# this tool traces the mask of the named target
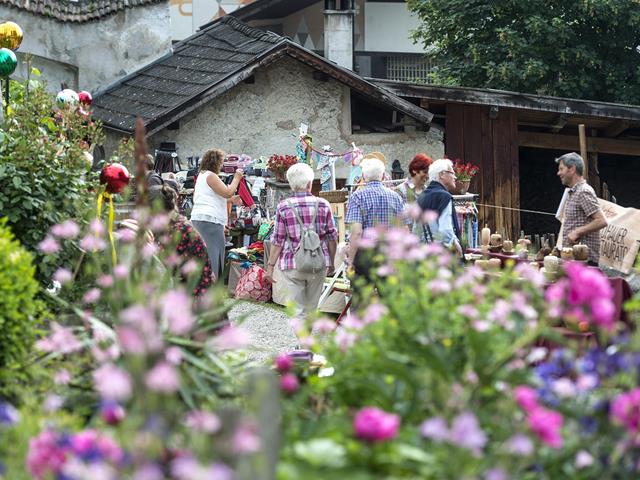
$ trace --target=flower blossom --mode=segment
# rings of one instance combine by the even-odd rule
[[[74,334],[70,328],[64,327],[55,322],[51,324],[51,333],[48,337],[41,339],[36,342],[36,348],[46,352],[56,352],[64,354],[69,354],[79,350],[82,348],[82,344]]]
[[[364,407],[356,415],[353,422],[353,427],[356,437],[362,440],[370,442],[380,442],[393,439],[397,435],[400,424],[400,416],[389,413],[374,407]]]
[[[168,327],[171,332],[177,335],[183,335],[189,332],[192,328],[195,322],[195,318],[192,312],[191,299],[183,290],[170,290],[163,295],[161,301],[161,317],[168,323]]]
[[[52,278],[56,281],[63,285],[71,281],[73,277],[73,275],[71,271],[65,268],[58,268],[54,273]]]
[[[465,448],[471,451],[476,455],[480,455],[481,450],[487,442],[487,436],[482,430],[475,415],[470,412],[464,412],[453,419],[449,437],[450,442],[460,447]]]
[[[640,430],[640,388],[636,388],[628,392],[618,395],[613,401],[611,405],[610,416],[613,422],[621,425],[626,428],[630,435],[637,435]]]
[[[132,390],[132,386],[130,377],[128,373],[120,368],[110,363],[106,363],[94,371],[93,376],[96,389],[103,399],[117,401],[126,400],[131,396]]]
[[[76,237],[80,233],[80,229],[77,223],[69,219],[59,224],[53,225],[51,228],[51,234],[59,238],[68,239],[72,239]]]
[[[296,375],[292,373],[285,373],[280,379],[280,387],[282,391],[290,395],[296,392],[299,388],[299,383],[298,379]]]
[[[202,411],[192,411],[187,414],[184,422],[187,427],[193,430],[211,434],[216,432],[221,429],[222,424],[221,420],[214,413]]]
[[[172,393],[178,390],[180,386],[180,381],[178,373],[173,365],[165,361],[161,361],[152,368],[147,374],[144,381],[149,389],[163,393]]]
[[[420,427],[420,432],[423,437],[431,439],[435,441],[440,442],[447,440],[449,437],[449,432],[447,423],[445,419],[441,417],[433,417],[423,422]]]
[[[244,328],[231,325],[223,328],[212,340],[212,345],[214,349],[219,351],[236,349],[244,347],[248,345],[250,341],[250,335]]]
[[[52,236],[48,236],[38,244],[38,249],[45,254],[52,254],[58,252],[60,249],[60,245]]]
[[[560,432],[563,422],[563,418],[560,413],[539,407],[528,413],[528,422],[529,426],[542,442],[553,448],[561,448],[563,443]]]

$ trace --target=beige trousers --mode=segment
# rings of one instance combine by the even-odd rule
[[[301,273],[296,270],[286,270],[281,272],[277,279],[280,284],[277,288],[287,301],[293,301],[296,305],[296,314],[305,316],[317,310],[319,298],[320,298],[325,277],[325,273],[321,272],[316,274],[310,273]]]

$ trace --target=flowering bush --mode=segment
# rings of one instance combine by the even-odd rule
[[[465,163],[460,159],[454,159],[452,162],[454,171],[458,180],[463,181],[470,180],[478,173],[480,168],[474,165],[469,162]]]
[[[269,159],[267,165],[268,169],[273,172],[276,177],[280,178],[284,178],[287,171],[290,167],[297,163],[297,157],[294,155],[277,155],[273,154]]]

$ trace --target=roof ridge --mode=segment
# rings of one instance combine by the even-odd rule
[[[235,30],[240,32],[255,39],[272,43],[277,43],[285,39],[285,37],[279,35],[269,31],[262,30],[252,27],[245,23],[229,15],[225,15],[219,19],[220,22],[228,25]],[[210,25],[214,27],[214,24]]]

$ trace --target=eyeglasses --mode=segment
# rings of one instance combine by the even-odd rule
[[[453,171],[446,170],[441,173],[449,173],[453,175],[454,176],[456,176],[454,171]]]

